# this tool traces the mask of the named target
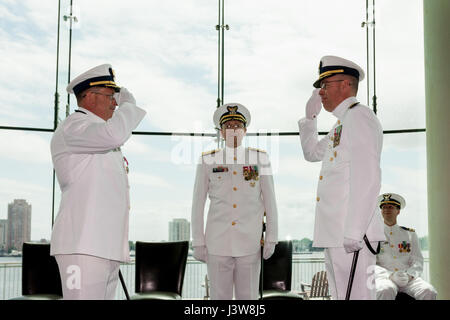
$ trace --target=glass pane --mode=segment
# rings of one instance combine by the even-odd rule
[[[419,0],[401,0],[397,1],[377,0],[376,5],[376,53],[378,113],[384,129],[400,129],[425,128],[425,102],[423,28],[423,2]]]
[[[252,131],[261,128],[271,128],[283,131],[298,131],[297,120],[304,116],[305,105],[313,90],[313,82],[317,79],[319,62],[323,55],[337,55],[359,62],[364,69],[366,58],[366,47],[365,32],[360,23],[365,19],[365,2],[357,0],[346,1],[344,7],[340,1],[329,0],[315,1],[283,1],[283,6],[269,1],[252,0],[243,2],[226,2],[225,16],[231,30],[225,32],[225,102],[240,102],[249,107],[252,114]],[[334,117],[326,112],[321,112],[319,124],[319,131],[328,130],[335,121]],[[365,101],[365,90],[361,90],[359,94],[361,101]],[[364,81],[361,86],[366,86]]]
[[[0,80],[0,103],[2,107],[0,111],[0,126],[16,126],[49,128],[53,127],[56,67],[58,6],[56,1],[37,2],[33,1],[2,1],[0,5],[0,57],[0,69],[2,73]]]
[[[129,241],[168,241],[169,222],[178,218],[191,220],[191,208],[196,166],[197,161],[203,151],[217,148],[217,144],[210,138],[200,138],[168,136],[140,136],[134,135],[121,149],[129,164],[130,199],[131,203]]]
[[[184,218],[190,221],[191,217],[192,194],[195,176],[196,163],[202,151],[217,149],[217,144],[213,138],[201,137],[169,137],[135,136],[123,147],[123,152],[129,162],[131,193],[130,240],[155,241],[168,240],[168,234],[169,222],[175,218]],[[299,137],[249,137],[244,141],[244,145],[263,149],[267,151],[270,157],[274,174],[275,188],[279,213],[279,239],[301,239],[305,237],[312,238],[314,217],[315,193],[316,183],[320,168],[320,164],[314,163],[306,163],[302,158]],[[210,203],[206,203],[205,208],[206,213]]]
[[[31,241],[38,241],[45,239],[50,240],[51,230],[52,192],[52,178],[53,168],[51,160],[50,147],[51,134],[45,133],[35,133],[5,130],[0,130],[0,148],[2,151],[2,157],[0,157],[0,167],[3,169],[0,177],[0,183],[2,187],[0,190],[0,202],[2,210],[0,212],[0,219],[8,219],[8,204],[13,203],[15,199],[24,199],[32,206],[31,217]],[[16,249],[21,251],[21,247]]]
[[[397,193],[405,197],[406,205],[398,217],[398,224],[406,227],[415,229],[419,237],[428,236],[427,195],[426,133],[409,133],[407,134],[394,134],[384,135],[384,141],[382,157],[382,193],[389,192]]]
[[[148,110],[149,114],[137,130],[154,131],[175,131],[179,132],[199,130],[212,132],[212,113],[216,106],[217,80],[217,32],[215,28],[217,21],[217,2],[205,0],[187,1],[170,0],[166,1],[147,1],[131,0],[125,5],[111,5],[110,1],[99,1],[77,0],[74,9],[78,18],[77,26],[73,33],[72,62],[72,73],[73,77],[94,66],[104,63],[111,63],[117,76],[116,81],[121,86],[127,87],[135,96],[138,105]],[[71,103],[72,110],[77,106],[72,98]]]

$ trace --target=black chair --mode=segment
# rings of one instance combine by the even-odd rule
[[[263,268],[263,275],[262,273],[263,281],[263,289],[262,300],[283,300],[287,299],[304,300],[301,296],[291,291],[292,267],[292,241],[279,241],[272,256],[267,260],[262,260]]]
[[[133,300],[181,300],[182,291],[189,246],[189,241],[169,242],[144,242],[136,241],[136,259],[135,264],[136,268],[135,277],[135,290],[136,294],[130,298]]]
[[[23,244],[22,255],[22,296],[10,300],[56,300],[63,298],[60,275],[57,263],[54,257],[50,255],[50,244],[42,243],[35,243],[27,242]]]
[[[397,301],[415,301],[416,299],[407,294],[403,292],[398,292],[395,299]]]

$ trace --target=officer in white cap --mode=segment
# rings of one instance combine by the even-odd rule
[[[242,143],[247,127],[250,123],[250,114],[246,107],[238,103],[229,103],[219,107],[214,114],[214,123],[225,140],[226,148],[204,152],[200,158],[197,168],[193,195],[192,214],[193,254],[196,259],[207,263],[208,274],[210,281],[210,292],[212,300],[233,300],[233,286],[236,300],[257,300],[259,287],[261,240],[264,214],[266,214],[266,230],[263,251],[263,256],[266,260],[273,254],[278,238],[277,210],[273,179],[269,157],[265,151],[243,147]],[[204,231],[204,208],[207,195],[209,195],[210,205]]]
[[[125,88],[117,86],[111,65],[103,64],[89,70],[72,80],[66,90],[77,97],[78,109],[59,124],[51,140],[51,151],[53,163],[62,193],[59,211],[53,227],[51,241],[51,255],[55,256],[60,271],[64,299],[114,299],[120,263],[129,261],[128,226],[130,204],[129,200],[128,163],[121,151],[121,147],[130,137],[132,132],[142,120],[146,112],[137,106],[133,95]]]
[[[377,263],[375,276],[377,299],[382,300],[394,300],[399,292],[403,292],[418,300],[436,300],[437,293],[433,286],[421,278],[423,270],[423,257],[420,248],[418,237],[414,230],[409,228],[404,227],[397,225],[397,218],[400,213],[405,207],[406,203],[403,197],[394,193],[384,193],[378,197],[378,201],[384,221],[384,232],[386,236],[386,241],[382,242],[381,250],[377,257]]]
[[[306,116],[298,121],[302,149],[305,159],[312,162],[322,161],[317,190],[313,246],[325,248],[325,261],[330,291],[333,299],[344,299],[346,296],[354,252],[359,251],[350,299],[375,299],[375,290],[366,285],[368,279],[367,268],[375,264],[376,260],[375,255],[378,242],[385,239],[380,215],[375,214],[378,196],[381,184],[380,154],[382,149],[383,133],[381,125],[371,109],[359,103],[357,99],[358,83],[364,79],[364,71],[354,62],[335,56],[325,56],[320,60],[319,77],[312,85],[316,88],[306,105]],[[326,136],[318,140],[317,119],[323,105],[326,111],[331,112],[338,120]]]

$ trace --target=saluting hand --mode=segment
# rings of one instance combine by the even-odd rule
[[[135,105],[136,103],[136,101],[134,97],[125,87],[121,87],[120,92],[116,93],[114,93],[114,97],[116,101],[117,105],[121,106],[123,103],[127,102]]]
[[[306,118],[312,120],[316,118],[320,112],[322,107],[321,100],[321,98],[319,94],[320,89],[319,88],[314,90],[306,105],[305,114],[306,114]]]

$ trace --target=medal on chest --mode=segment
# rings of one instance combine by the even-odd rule
[[[342,131],[342,125],[340,125],[335,128],[333,138],[333,148],[339,145],[340,144],[340,140]]]
[[[250,186],[253,187],[257,184],[253,181],[257,181],[259,180],[259,176],[258,167],[256,166],[244,166],[243,169],[243,175],[245,180],[247,181],[254,180],[250,182]]]
[[[398,244],[399,252],[402,253],[406,252],[410,252],[411,250],[410,248],[411,244],[406,242],[407,241],[402,241],[402,242]]]

